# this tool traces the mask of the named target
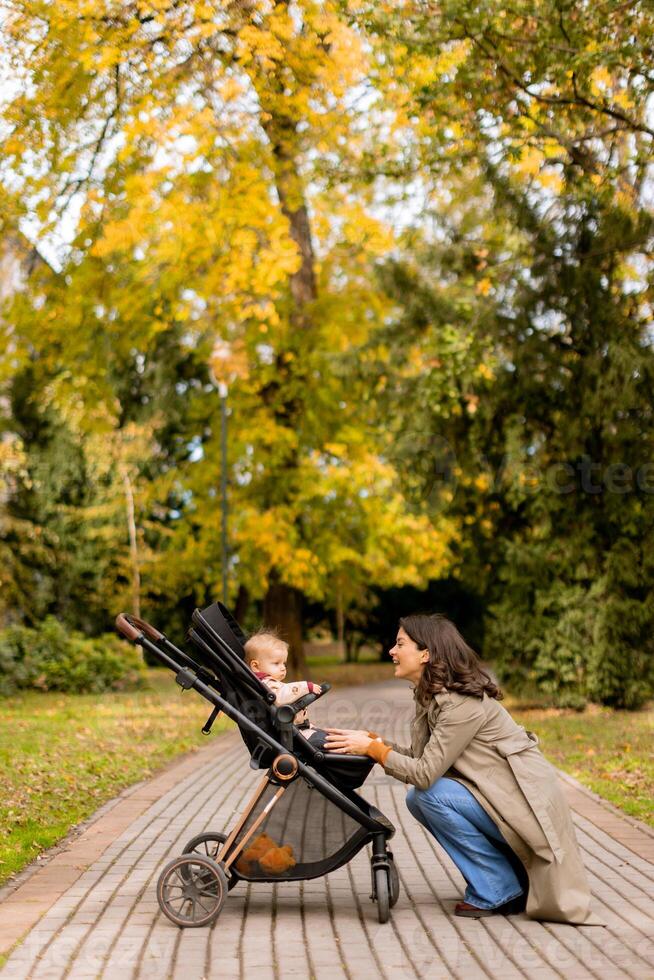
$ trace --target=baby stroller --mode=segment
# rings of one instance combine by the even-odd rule
[[[266,772],[234,826],[226,832],[201,833],[187,842],[182,854],[166,864],[158,880],[157,895],[162,912],[179,927],[207,926],[218,918],[228,892],[241,881],[264,882],[298,881],[323,876],[349,862],[365,845],[371,844],[372,900],[376,902],[379,923],[387,922],[399,894],[399,877],[387,842],[396,831],[390,820],[356,793],[375,764],[367,756],[350,756],[321,751],[311,744],[292,723],[296,713],[329,691],[330,684],[321,684],[321,694],[307,694],[289,705],[275,706],[275,696],[252,672],[244,660],[245,633],[221,602],[194,612],[188,637],[193,646],[193,656],[175,646],[166,636],[145,621],[123,613],[116,618],[117,630],[173,671],[182,690],[194,689],[213,706],[202,732],[207,734],[221,711],[236,723],[250,755],[250,767]],[[276,849],[262,856],[267,841]],[[281,855],[282,862],[270,860]]]

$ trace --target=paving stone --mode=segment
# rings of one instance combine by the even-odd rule
[[[230,895],[214,928],[179,931],[161,915],[156,898],[156,881],[164,864],[197,832],[228,828],[261,777],[249,769],[247,754],[236,732],[221,737],[122,798],[0,904],[0,942],[5,950],[25,934],[0,973],[3,980],[60,980],[163,978],[178,980],[284,980],[295,977],[335,980],[489,978],[505,980],[600,980],[654,978],[654,837],[642,825],[623,817],[565,775],[564,780],[597,909],[607,924],[604,929],[532,922],[525,916],[472,920],[458,919],[451,913],[465,886],[457,869],[430,836],[413,820],[404,803],[406,788],[376,769],[361,792],[397,825],[392,845],[403,888],[389,924],[379,925],[370,895],[369,855],[365,850],[328,878],[276,886],[239,884]],[[405,690],[393,684],[334,693],[312,713],[318,724],[388,730],[388,718],[398,740],[404,743],[413,708]]]

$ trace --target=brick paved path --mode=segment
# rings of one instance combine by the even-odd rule
[[[213,929],[177,930],[158,910],[154,889],[160,868],[193,835],[208,829],[225,830],[239,812],[259,775],[249,770],[247,755],[237,733],[229,733],[126,796],[88,828],[77,840],[0,903],[0,948],[9,946],[44,911],[0,972],[1,978],[177,978],[184,980],[207,978],[325,978],[490,978],[542,980],[549,978],[653,978],[654,970],[654,835],[579,788],[573,781],[565,781],[598,912],[607,928],[540,924],[522,916],[467,920],[454,917],[451,910],[463,891],[463,881],[445,854],[410,816],[404,804],[405,787],[375,768],[363,791],[399,828],[392,844],[401,876],[402,892],[389,923],[379,926],[371,900],[369,864],[365,850],[343,869],[313,882],[235,887]],[[394,683],[332,693],[311,714],[321,724],[373,728],[395,738],[404,738],[412,712],[408,690]]]

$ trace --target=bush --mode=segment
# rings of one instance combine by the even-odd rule
[[[594,625],[594,645],[589,664],[589,692],[592,700],[614,708],[632,710],[642,707],[654,692],[654,642],[652,636],[654,621],[654,602],[651,596],[644,600],[635,599],[624,591],[609,592],[607,588],[602,595]]]
[[[518,609],[511,606],[515,592],[493,607],[487,634],[495,666],[500,676],[515,691],[534,683],[555,706],[582,710],[589,701],[620,709],[634,710],[640,708],[654,693],[654,642],[651,637],[654,620],[654,599],[632,598],[625,588],[605,574],[589,587],[581,584],[569,585],[557,580],[534,592]]]
[[[144,680],[143,665],[139,653],[111,634],[89,638],[80,633],[67,631],[54,617],[49,616],[37,630],[19,625],[0,631],[0,694],[6,695],[18,690],[27,689],[76,693],[97,693],[137,686]]]
[[[533,673],[539,689],[549,695],[558,707],[583,710],[589,698],[589,660],[593,646],[593,623],[596,612],[596,605],[593,590],[589,592],[580,586],[555,589],[538,595],[536,603],[536,618],[540,626],[539,635],[533,638],[526,648],[533,661]]]

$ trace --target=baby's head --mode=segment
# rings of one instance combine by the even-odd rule
[[[260,630],[249,638],[244,646],[246,660],[251,669],[256,672],[266,673],[275,680],[283,681],[286,674],[286,663],[288,655],[288,644],[282,640],[272,630]]]

